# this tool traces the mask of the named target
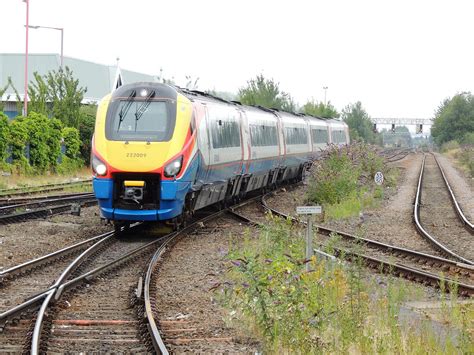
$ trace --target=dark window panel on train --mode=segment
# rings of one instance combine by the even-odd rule
[[[328,131],[327,129],[312,129],[312,139],[313,143],[317,144],[321,144],[328,143],[329,140]]]
[[[275,126],[261,125],[250,125],[251,142],[252,146],[277,146],[278,144],[277,131]]]
[[[306,144],[308,143],[307,138],[307,133],[305,128],[289,127],[288,126],[285,130],[286,140],[285,138],[286,144],[293,145],[302,144]]]
[[[338,144],[347,142],[346,141],[345,132],[342,130],[333,130],[332,133],[332,139],[333,143]]]
[[[238,123],[236,121],[232,121],[214,120],[211,125],[212,142],[213,148],[223,148],[240,147],[240,131]]]

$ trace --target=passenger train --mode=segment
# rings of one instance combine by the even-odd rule
[[[98,109],[92,145],[93,188],[103,218],[113,221],[118,228],[133,221],[163,221],[176,227],[184,223],[195,211],[213,204],[235,203],[253,190],[273,188],[282,182],[301,179],[305,170],[328,144],[349,144],[349,132],[346,124],[336,120],[325,120],[310,116],[257,107],[226,101],[202,92],[185,90],[164,84],[143,82],[122,86],[101,100]]]

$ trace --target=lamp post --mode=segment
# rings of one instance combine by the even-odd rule
[[[22,1],[26,3],[26,37],[25,60],[25,64],[24,85],[24,116],[27,116],[28,93],[27,91],[28,89],[28,40],[29,18],[29,0],[24,0]]]
[[[324,86],[323,88],[324,90],[324,106],[326,106],[326,99],[327,95],[326,97],[328,86]]]
[[[41,26],[36,26],[28,25],[29,28],[36,29],[48,29],[57,30],[61,32],[61,55],[60,59],[61,63],[61,68],[63,68],[63,44],[64,32],[64,28],[57,27]]]

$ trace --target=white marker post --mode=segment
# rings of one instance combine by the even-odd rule
[[[306,245],[306,260],[310,260],[313,254],[312,241],[312,214],[321,214],[322,210],[321,206],[298,206],[296,209],[297,214],[302,215],[307,215],[307,222]],[[310,271],[310,264],[308,261],[306,264],[306,272]]]

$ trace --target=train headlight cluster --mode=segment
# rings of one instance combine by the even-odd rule
[[[179,174],[180,170],[181,170],[183,157],[181,155],[180,157],[174,160],[165,166],[164,171],[164,175],[167,177],[173,177]]]
[[[98,175],[102,176],[106,175],[107,171],[107,168],[105,164],[98,158],[94,155],[93,154],[92,161],[92,168],[94,172]]]

